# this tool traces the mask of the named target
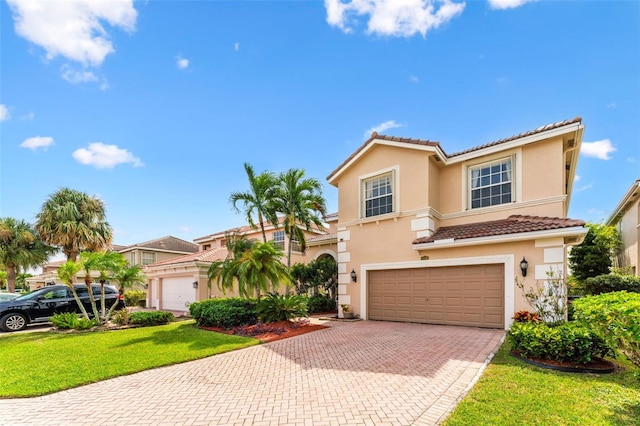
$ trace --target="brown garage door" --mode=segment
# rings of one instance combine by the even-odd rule
[[[502,264],[479,265],[368,271],[368,318],[374,320],[396,321],[498,328],[504,328],[504,268]]]

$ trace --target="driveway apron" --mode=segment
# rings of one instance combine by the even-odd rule
[[[0,425],[15,425],[431,425],[440,423],[467,392],[497,349],[504,334],[503,330],[370,321],[355,322],[326,322],[329,328],[296,337],[231,352],[196,361],[150,370],[36,398],[0,400]]]

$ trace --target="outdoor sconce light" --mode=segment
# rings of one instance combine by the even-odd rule
[[[521,262],[520,261],[520,266],[521,272],[523,277],[526,277],[527,273],[528,266],[528,262],[526,260],[524,256],[523,257],[523,258]]]
[[[354,269],[353,268],[350,274],[350,276],[353,282],[356,282],[357,281],[357,277],[356,273]]]
[[[192,284],[194,289],[197,289],[198,287],[198,281],[194,281]]]

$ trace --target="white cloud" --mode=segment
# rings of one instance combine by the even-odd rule
[[[575,190],[577,192],[581,192],[592,188],[593,186],[592,182],[591,184],[584,185],[580,187]]]
[[[73,152],[73,158],[82,164],[87,165],[91,165],[97,168],[112,168],[119,164],[131,163],[135,167],[140,167],[144,166],[141,160],[125,149],[121,149],[116,145],[109,145],[99,142],[89,143],[88,148],[81,148]]]
[[[240,47],[240,43],[238,42],[237,41],[234,45],[234,49],[235,51],[239,51]]]
[[[45,150],[50,146],[54,144],[54,141],[52,137],[45,137],[38,136],[32,137],[27,139],[22,142],[20,146],[24,148],[30,149],[34,151],[39,148],[43,148]]]
[[[465,7],[465,2],[455,2],[451,0],[349,0],[345,2],[341,0],[325,0],[325,6],[327,13],[327,22],[331,25],[339,28],[346,33],[353,32],[352,25],[357,23],[357,17],[368,15],[367,33],[388,36],[400,36],[409,37],[419,33],[424,37],[429,30],[436,28],[450,20],[457,15],[461,14]]]
[[[33,120],[35,118],[35,114],[32,112],[30,112],[28,113],[21,116],[20,115],[20,119],[25,120]]]
[[[0,104],[0,122],[8,120],[10,116],[9,111],[6,105],[2,104]]]
[[[190,228],[187,226],[178,226],[178,229],[184,232],[190,232]]]
[[[372,136],[370,135],[374,132],[379,133],[383,132],[388,129],[402,127],[403,125],[398,123],[394,120],[389,120],[372,127],[366,131],[365,131],[363,139],[367,139]]]
[[[179,69],[185,69],[189,67],[189,60],[180,56],[177,56],[176,59],[176,64]]]
[[[73,84],[83,83],[88,82],[98,81],[98,78],[93,72],[84,70],[75,70],[68,66],[69,65],[64,65],[61,70],[61,74],[63,79]]]
[[[636,162],[636,158],[634,157],[627,157],[627,162],[631,163],[635,163]]]
[[[574,183],[577,182],[581,180],[581,176],[580,176],[576,174],[574,178]]]
[[[489,4],[492,9],[505,9],[516,8],[530,2],[536,1],[538,0],[488,0]]]
[[[611,102],[613,103],[610,103],[604,106],[608,109],[614,109],[618,106],[617,105],[615,102]]]
[[[88,66],[100,66],[107,55],[115,51],[107,31],[103,25],[106,21],[111,27],[118,27],[130,32],[134,31],[137,17],[137,13],[133,5],[133,0],[83,0],[49,1],[6,0],[13,13],[16,33],[36,45],[44,49],[48,60],[61,56],[69,60]]]
[[[418,77],[414,75],[410,75],[409,77],[409,81],[413,83],[419,83],[420,81]]]
[[[597,158],[603,160],[608,160],[612,158],[608,155],[617,150],[612,144],[609,139],[605,139],[600,141],[590,142],[583,142],[581,148],[581,154],[590,157]]]

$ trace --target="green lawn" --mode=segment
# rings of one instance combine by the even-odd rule
[[[45,394],[114,377],[137,372],[156,367],[188,361],[258,344],[256,339],[227,335],[198,329],[194,325],[194,321],[190,320],[167,325],[114,331],[92,332],[76,334],[63,334],[44,332],[22,333],[0,337],[0,360],[2,367],[0,378],[0,397],[27,397]]]
[[[504,344],[478,382],[443,425],[449,426],[466,425],[607,425],[640,425],[640,383],[634,373],[638,374],[638,369],[624,359],[617,359],[616,363],[621,369],[611,374],[587,374],[565,373],[531,366],[508,355],[508,344]]]

